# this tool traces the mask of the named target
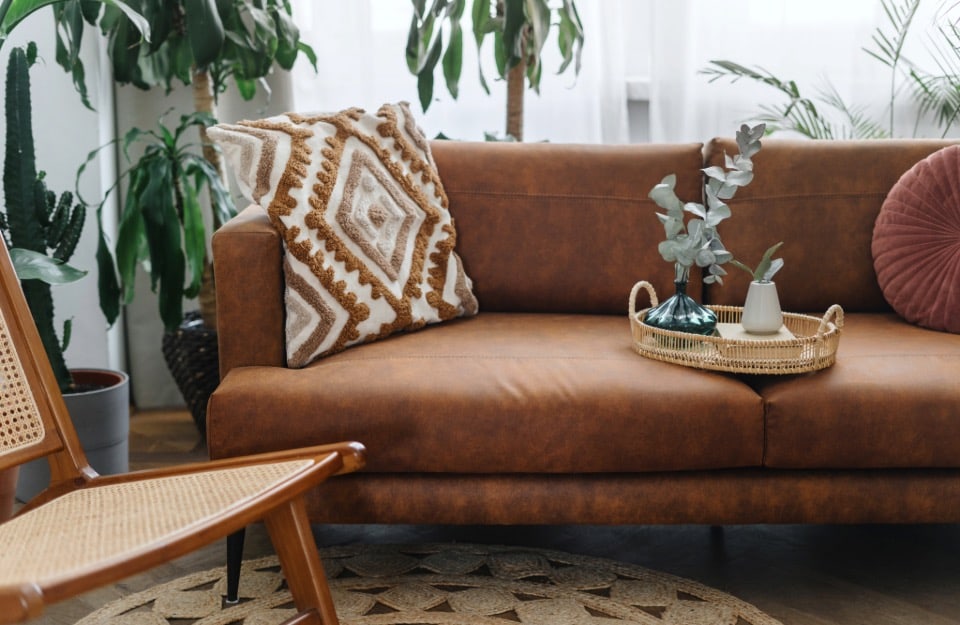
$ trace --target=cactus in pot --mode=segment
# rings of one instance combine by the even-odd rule
[[[66,264],[75,250],[87,214],[82,204],[74,204],[72,193],[66,192],[59,196],[47,189],[43,172],[37,173],[32,126],[29,70],[36,58],[36,46],[31,44],[25,49],[19,47],[12,50],[7,68],[5,92],[6,135],[3,179],[5,203],[4,211],[0,216],[0,231],[12,257],[26,297],[47,354],[62,391],[68,391],[73,383],[62,353],[69,343],[71,324],[69,319],[64,322],[61,341],[56,332],[51,284],[61,284],[80,279],[85,273]]]

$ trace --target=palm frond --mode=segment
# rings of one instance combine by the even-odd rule
[[[845,139],[875,139],[888,138],[890,135],[882,125],[866,116],[864,106],[852,106],[846,103],[833,84],[828,79],[819,91],[819,99],[842,115],[846,123],[840,127],[841,131],[838,138]]]

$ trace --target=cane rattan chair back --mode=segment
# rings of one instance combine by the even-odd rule
[[[39,348],[42,362],[46,362],[40,341],[5,247],[0,265],[0,469],[15,465],[53,453],[69,453],[54,416],[59,411],[66,415],[66,409],[59,394],[48,392],[48,385],[52,383],[54,390],[58,388],[47,365],[50,380],[43,379],[44,369],[38,365],[34,352]],[[74,451],[76,461],[66,464],[85,465],[79,445]],[[63,419],[69,429],[67,436],[75,438],[71,421]],[[54,404],[59,398],[59,406]]]
[[[357,470],[364,462],[364,448],[356,443],[344,443],[111,476],[99,476],[87,464],[5,246],[0,243],[0,470],[46,455],[51,467],[51,485],[0,527],[0,623],[22,623],[40,615],[46,605],[122,579],[239,532],[250,523],[263,520],[276,549],[298,612],[288,623],[333,625],[338,622],[306,513],[303,494],[331,475]]]

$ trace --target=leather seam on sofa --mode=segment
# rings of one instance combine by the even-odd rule
[[[554,193],[550,194],[538,193],[505,193],[492,191],[476,190],[468,190],[452,189],[446,186],[445,189],[448,195],[467,195],[484,196],[502,198],[519,198],[541,200],[570,199],[595,200],[625,202],[635,203],[639,201],[649,202],[645,197],[577,194],[558,194]]]

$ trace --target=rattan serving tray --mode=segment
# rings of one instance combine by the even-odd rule
[[[832,305],[822,318],[803,314],[783,313],[784,325],[793,335],[793,339],[730,339],[719,336],[706,336],[660,329],[647,325],[643,322],[648,311],[659,304],[655,290],[649,282],[641,281],[633,287],[629,300],[629,313],[634,349],[643,357],[701,369],[750,374],[795,374],[815,371],[831,366],[835,362],[843,321],[843,311],[839,305]],[[739,324],[743,308],[728,306],[707,306],[718,315],[718,323]],[[636,298],[641,287],[648,292],[652,307],[636,311]]]

